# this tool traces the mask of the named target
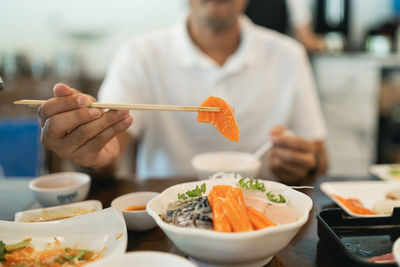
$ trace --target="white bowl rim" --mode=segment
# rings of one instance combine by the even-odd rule
[[[104,258],[103,262],[110,261],[111,261],[115,258],[124,257],[124,258],[128,258],[136,256],[156,256],[167,257],[175,259],[181,262],[186,264],[187,266],[191,266],[195,267],[198,265],[196,265],[188,259],[182,256],[175,254],[167,252],[159,251],[143,250],[145,251],[130,251],[120,255],[112,255],[106,258]],[[92,265],[96,266],[98,265],[102,265],[100,261],[95,261],[97,262],[93,262],[90,266]]]
[[[139,213],[145,213],[147,212],[146,209],[142,210],[130,211],[125,210],[116,204],[117,202],[122,200],[123,199],[127,199],[135,195],[135,196],[142,195],[146,195],[156,197],[161,194],[159,192],[151,191],[136,191],[138,192],[133,192],[121,195],[116,198],[111,202],[110,206],[114,207],[124,213],[130,214]],[[145,206],[147,207],[147,205],[150,201],[152,199],[150,199]]]
[[[37,178],[32,179],[29,183],[29,188],[32,190],[39,192],[54,192],[62,190],[78,189],[79,188],[86,184],[90,183],[91,179],[90,175],[87,174],[82,172],[59,172],[57,173],[53,173],[37,177]],[[84,179],[83,181],[78,181],[80,182],[75,185],[62,187],[63,188],[45,188],[37,187],[36,184],[46,179],[59,179],[60,174],[61,175],[73,175],[77,176],[78,175]]]
[[[261,160],[252,154],[253,153],[242,151],[209,151],[211,152],[206,152],[197,154],[191,158],[191,165],[195,168],[199,170],[206,171],[214,171],[219,168],[213,168],[206,166],[200,166],[197,164],[197,160],[203,157],[209,156],[210,155],[225,154],[229,154],[237,156],[241,155],[245,155],[253,158],[255,160],[254,161],[250,167],[240,166],[239,167],[235,166],[228,169],[233,170],[239,172],[245,170],[256,169],[260,167],[261,165]],[[221,169],[225,169],[227,168],[223,168]]]
[[[117,212],[118,213],[117,209],[113,207],[107,207],[109,208],[102,209],[89,213],[73,217],[67,218],[62,220],[46,221],[38,223],[27,222],[19,221],[4,221],[0,220],[0,228],[2,224],[8,224],[12,223],[12,224],[17,226],[20,225],[28,225],[34,227],[41,227],[44,225],[50,225],[55,224],[55,225],[59,224],[63,224],[68,220],[72,220],[74,221],[83,219],[83,217],[93,217],[91,216],[97,217],[99,213]]]
[[[193,228],[187,228],[181,227],[166,223],[162,220],[158,214],[151,209],[151,203],[156,199],[166,193],[166,191],[184,185],[192,185],[194,186],[199,185],[207,181],[214,181],[212,180],[209,179],[205,180],[183,183],[174,185],[166,189],[158,196],[150,200],[147,205],[146,209],[148,213],[156,222],[162,229],[166,229],[169,231],[182,234],[186,233],[192,236],[206,236],[212,238],[219,238],[227,240],[233,240],[247,238],[252,238],[266,234],[270,232],[278,233],[283,232],[297,228],[299,228],[307,222],[309,218],[309,214],[313,206],[313,202],[311,198],[307,195],[299,191],[295,190],[284,184],[278,182],[266,180],[261,181],[266,182],[273,184],[277,184],[285,187],[286,190],[292,190],[303,195],[307,200],[309,205],[303,215],[295,222],[262,229],[254,231],[249,232],[231,233],[226,233],[207,230],[203,229]],[[235,178],[221,178],[220,180],[233,180],[231,179],[239,180]]]
[[[394,256],[395,260],[398,265],[400,265],[400,238],[397,238],[397,239],[394,244],[392,250],[392,252]]]
[[[88,200],[71,203],[54,206],[37,208],[37,209],[26,210],[15,213],[14,217],[14,221],[17,222],[27,222],[25,221],[20,221],[22,220],[20,219],[24,217],[24,215],[28,215],[42,214],[45,212],[54,212],[62,209],[75,208],[85,207],[90,205],[97,206],[97,209],[92,212],[95,212],[103,209],[103,206],[101,201],[92,199],[93,200]],[[78,215],[80,216],[85,215],[87,214],[81,214],[83,215]],[[35,222],[29,222],[32,223],[37,223]]]

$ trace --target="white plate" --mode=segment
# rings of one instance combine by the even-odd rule
[[[378,165],[374,165],[370,166],[370,172],[376,176],[383,180],[395,180],[400,182],[400,176],[398,177],[395,176],[390,173],[391,167],[392,169],[394,165],[395,166],[400,169],[400,165],[398,164],[376,164]]]
[[[85,214],[97,211],[102,209],[102,205],[100,201],[96,200],[90,200],[64,205],[56,206],[48,208],[44,208],[22,211],[15,214],[15,222],[30,222],[33,220],[37,220],[41,218],[44,218],[56,220],[56,218],[64,218],[68,217],[77,216],[80,214],[84,215]]]
[[[398,264],[399,267],[400,265],[400,238],[398,238],[395,242],[393,246],[393,247],[392,251],[397,264]]]
[[[141,252],[133,252],[127,253],[123,255],[117,255],[100,260],[87,265],[85,266],[96,267],[101,267],[118,266],[122,267],[126,266],[145,267],[151,266],[152,267],[163,267],[167,266],[182,267],[197,267],[192,263],[183,257],[168,253],[161,252],[147,251]]]
[[[392,190],[396,189],[400,189],[400,183],[393,181],[350,181],[348,182],[325,182],[320,185],[321,190],[326,194],[337,204],[351,216],[360,217],[380,217],[391,216],[389,215],[384,215],[380,214],[376,215],[362,215],[355,213],[351,211],[340,202],[330,195],[335,194],[344,198],[355,198],[361,201],[365,208],[372,209],[374,204],[379,201],[385,199],[386,193]]]
[[[63,247],[75,247],[81,249],[100,251],[106,248],[103,257],[107,257],[111,255],[124,253],[127,246],[127,230],[123,219],[115,208],[112,207],[84,215],[63,220],[37,223],[16,222],[4,221],[0,221],[0,240],[7,244],[19,242],[26,238],[32,238],[31,246],[38,250],[45,249],[48,243],[54,243],[54,237],[58,239]]]

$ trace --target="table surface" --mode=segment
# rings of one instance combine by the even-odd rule
[[[313,199],[314,205],[310,213],[310,217],[308,221],[287,247],[273,257],[272,261],[267,265],[268,267],[279,266],[322,266],[326,267],[342,265],[337,261],[329,249],[319,242],[319,238],[317,234],[317,221],[316,214],[324,208],[336,207],[332,201],[319,189],[319,184],[326,181],[332,181],[347,180],[349,179],[327,178],[320,178],[313,183],[314,189],[303,189],[302,191],[308,195]],[[104,207],[109,207],[112,200],[122,194],[138,191],[153,191],[160,192],[172,185],[184,182],[196,180],[192,178],[172,178],[170,179],[153,179],[138,181],[132,181],[112,179],[93,179],[91,190],[88,199],[97,199],[101,201]],[[167,237],[159,227],[155,229],[143,232],[128,231],[128,251],[137,251],[148,250],[168,252],[184,256]]]

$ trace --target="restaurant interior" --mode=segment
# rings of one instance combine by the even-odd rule
[[[374,257],[390,253],[395,240],[400,234],[389,216],[378,221],[368,221],[368,214],[351,222],[336,212],[347,205],[326,195],[342,193],[351,198],[350,192],[361,191],[353,197],[361,199],[361,194],[373,194],[367,205],[380,198],[374,192],[388,189],[388,186],[369,184],[365,190],[353,183],[346,187],[338,182],[383,181],[400,179],[400,136],[400,0],[298,0],[311,15],[307,37],[301,37],[291,23],[288,0],[265,0],[268,7],[278,7],[285,2],[285,34],[299,42],[306,49],[327,131],[325,143],[329,167],[326,173],[311,184],[314,188],[303,191],[314,201],[309,221],[291,243],[285,243],[279,251],[272,252],[273,258],[251,266],[361,266]],[[15,105],[14,101],[23,99],[44,100],[52,98],[54,84],[64,83],[85,93],[96,97],[114,56],[123,42],[173,25],[189,8],[189,0],[137,0],[133,1],[119,0],[110,1],[100,0],[29,0],[2,0],[0,4],[0,78],[4,87],[0,92],[0,220],[12,221],[17,212],[57,205],[47,203],[33,190],[32,179],[44,175],[71,172],[92,175],[92,182],[83,199],[99,199],[106,209],[119,196],[137,191],[151,191],[160,192],[176,183],[198,181],[192,177],[144,181],[136,178],[136,162],[137,144],[131,144],[124,154],[112,180],[102,177],[94,179],[97,172],[62,158],[41,144],[41,130],[37,109],[24,105]],[[174,233],[164,228],[153,218],[160,228],[144,231],[129,225],[124,213],[129,232],[120,232],[126,234],[127,251],[154,250],[190,258],[192,264],[202,265],[202,255],[191,254],[193,248],[174,239]],[[381,232],[368,239],[364,252],[347,253],[346,249],[361,242],[353,237],[377,228],[379,223],[385,225],[390,234]],[[341,223],[351,223],[353,232],[358,226],[360,232],[350,234],[331,229],[332,225],[344,228]],[[7,240],[6,230],[20,232],[17,226],[2,225],[0,221],[0,239]],[[283,14],[275,11],[272,29],[282,20]],[[306,43],[309,36],[320,40],[318,47]],[[337,246],[331,237],[337,233],[344,245]],[[335,212],[320,214],[325,208],[335,208]],[[381,266],[395,266],[393,255],[390,261]],[[338,258],[331,252],[331,248],[337,248]],[[156,214],[147,204],[147,212]],[[172,260],[170,266],[182,266]],[[400,242],[397,249],[400,264]],[[63,204],[70,202],[67,197]]]

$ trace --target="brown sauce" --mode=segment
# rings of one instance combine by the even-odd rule
[[[133,206],[128,206],[128,207],[124,209],[127,211],[136,211],[145,210],[146,208],[146,206],[144,205],[139,206],[131,205]]]
[[[79,182],[77,181],[68,181],[62,182],[59,181],[55,182],[47,182],[39,183],[37,186],[37,187],[45,189],[50,189],[61,188],[75,186],[79,184]]]

